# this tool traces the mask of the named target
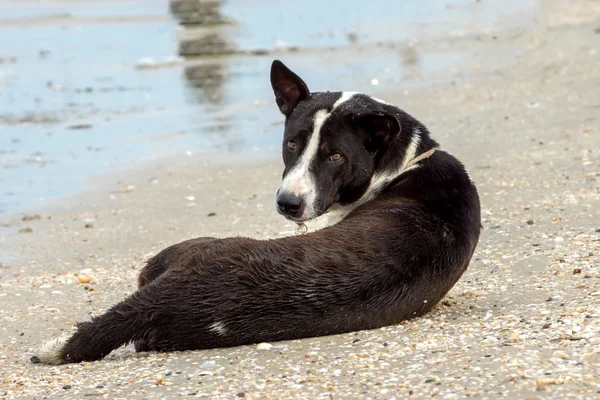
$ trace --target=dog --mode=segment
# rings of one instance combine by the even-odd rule
[[[79,324],[73,334],[54,339],[41,347],[31,361],[58,364],[100,360],[123,344],[134,343],[136,351],[176,351],[215,348],[329,335],[388,326],[427,313],[443,298],[467,269],[479,239],[481,226],[480,205],[477,190],[464,167],[456,158],[439,149],[424,125],[397,107],[367,95],[353,92],[310,92],[304,81],[276,59],[272,64],[270,78],[277,105],[285,117],[282,151],[285,168],[276,195],[276,206],[279,213],[299,226],[302,234],[270,240],[256,240],[242,237],[193,239],[169,247],[150,259],[140,273],[138,290],[100,316]]]

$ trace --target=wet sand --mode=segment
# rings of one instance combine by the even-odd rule
[[[88,192],[56,201],[32,215],[3,217],[0,280],[0,396],[8,398],[81,398],[85,396],[111,398],[171,398],[182,397],[239,398],[419,398],[598,398],[600,394],[600,68],[600,9],[597,2],[547,2],[535,26],[505,30],[500,34],[455,37],[420,43],[420,51],[442,47],[488,55],[506,54],[506,48],[522,50],[510,57],[476,57],[467,70],[447,71],[441,83],[398,91],[377,86],[370,93],[400,106],[426,124],[443,148],[463,160],[478,186],[482,202],[484,231],[470,268],[444,301],[427,316],[382,329],[274,344],[266,351],[253,346],[180,353],[134,353],[130,347],[119,349],[101,362],[52,367],[28,363],[35,347],[92,315],[96,315],[135,290],[137,274],[145,259],[173,243],[193,237],[242,235],[263,238],[287,234],[294,228],[273,211],[273,193],[281,173],[281,162],[273,155],[273,161],[206,161],[201,154],[164,159],[125,173],[98,176]],[[93,277],[92,283],[79,283],[78,273]]]

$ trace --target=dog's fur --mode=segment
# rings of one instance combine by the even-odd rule
[[[426,153],[437,146],[424,126],[405,112],[380,100],[356,93],[325,92],[311,93],[304,82],[280,62],[275,60],[272,67],[271,79],[277,103],[286,119],[283,147],[285,168],[277,199],[280,212],[295,222],[309,224],[308,234],[271,240],[198,238],[173,245],[152,258],[140,273],[138,291],[89,322],[79,323],[73,336],[55,339],[36,354],[40,361],[53,364],[99,360],[123,344],[134,342],[137,351],[166,351],[200,349],[327,335],[385,326],[425,314],[449,291],[467,268],[478,241],[480,230],[480,207],[476,189],[461,163],[442,150]],[[414,159],[425,152],[428,157]]]

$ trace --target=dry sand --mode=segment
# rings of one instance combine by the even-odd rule
[[[537,26],[486,36],[454,38],[418,45],[479,49],[506,54],[506,48],[520,47],[523,55],[478,60],[471,71],[449,72],[454,82],[401,93],[378,92],[373,94],[399,105],[428,125],[443,147],[463,160],[479,188],[483,207],[483,235],[469,270],[439,307],[424,317],[377,330],[279,343],[264,351],[254,346],[179,353],[134,353],[130,347],[119,349],[101,362],[61,366],[34,365],[28,361],[35,347],[91,315],[96,315],[135,290],[136,277],[145,260],[168,245],[192,237],[242,235],[274,238],[294,228],[273,212],[273,193],[281,173],[281,161],[250,164],[202,164],[196,156],[167,160],[129,173],[98,178],[96,191],[63,200],[38,213],[42,219],[5,221],[3,252],[13,256],[0,265],[0,398],[174,398],[178,397],[243,398],[421,398],[600,398],[600,21],[599,1],[550,2]],[[92,283],[80,283],[77,274],[93,276]]]

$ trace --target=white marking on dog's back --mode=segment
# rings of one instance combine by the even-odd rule
[[[220,322],[215,322],[210,325],[209,326],[209,330],[221,336],[226,334],[227,332],[227,330],[224,323]]]
[[[70,336],[69,334],[64,334],[45,343],[38,349],[34,355],[39,358],[40,362],[48,364],[53,364],[55,365],[62,364],[65,362],[62,358],[61,354],[63,348]]]

